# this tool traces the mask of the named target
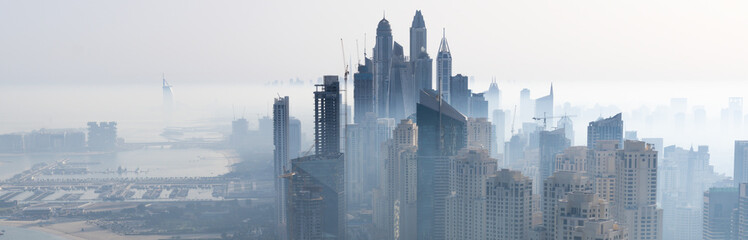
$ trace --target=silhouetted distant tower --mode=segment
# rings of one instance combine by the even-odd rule
[[[413,78],[417,85],[415,96],[418,97],[420,89],[426,89],[433,90],[432,81],[432,73],[433,75],[432,67],[433,61],[429,56],[427,52],[427,31],[423,17],[420,10],[417,10],[410,29],[410,61],[412,65],[412,70]]]
[[[497,84],[496,80],[492,80],[488,90],[484,94],[485,98],[488,103],[488,113],[491,115],[493,114],[494,110],[500,109],[500,102],[501,94]],[[490,121],[495,122],[492,115],[488,118]]]
[[[415,112],[415,105],[417,101],[416,96],[416,90],[417,86],[413,80],[410,70],[409,63],[405,61],[404,50],[400,43],[394,42],[393,53],[391,64],[390,89],[388,94],[389,98],[388,108],[389,112],[388,117],[396,119],[403,119]]]
[[[169,111],[173,110],[173,94],[171,88],[171,87],[165,79],[166,78],[162,76],[162,80],[163,98],[163,106],[165,111]]]
[[[469,117],[478,118],[488,118],[488,107],[489,103],[485,100],[484,93],[472,93],[470,97],[469,104],[469,114],[468,112]]]
[[[551,84],[550,90],[550,94],[546,96],[539,98],[535,101],[535,117],[537,118],[541,118],[553,116],[553,107],[554,102],[553,91],[553,87]],[[551,121],[547,127],[553,128],[553,122]],[[543,129],[546,130],[548,129]]]
[[[446,102],[451,104],[451,92],[450,85],[451,87],[452,65],[452,58],[451,54],[446,38],[445,33],[443,33],[443,37],[441,40],[437,57],[437,65],[436,69],[437,73],[437,87],[443,98]]]
[[[383,18],[379,23],[377,29],[376,42],[373,59],[375,68],[374,71],[374,77],[376,93],[376,99],[377,117],[388,117],[389,112],[388,108],[390,88],[390,78],[393,44],[392,31],[389,22]]]
[[[368,112],[375,113],[375,83],[373,78],[372,69],[373,65],[371,60],[368,58],[364,58],[364,65],[358,65],[358,72],[354,74],[354,123],[362,123]]]
[[[741,183],[748,183],[748,141],[742,140],[744,141],[735,141],[734,154],[734,178],[735,186],[737,186]]]
[[[612,117],[605,119],[601,118],[593,122],[589,123],[588,127],[587,146],[596,146],[596,142],[600,140],[616,140],[620,142],[619,148],[623,146],[623,127],[622,114],[620,113]]]
[[[427,31],[424,19],[420,10],[417,10],[413,19],[412,24],[410,30],[410,55],[411,59],[416,59],[423,52],[427,52]]]
[[[557,128],[561,129],[562,128],[563,128],[565,133],[565,137],[570,140],[570,144],[574,147],[574,136],[573,123],[569,116],[562,116],[558,122],[557,123]]]
[[[470,114],[470,102],[471,92],[468,86],[468,77],[460,74],[456,74],[458,75],[451,77],[449,82],[450,84],[449,88],[450,96],[449,104],[457,110],[464,115],[469,116]],[[444,101],[447,101],[446,97]]]

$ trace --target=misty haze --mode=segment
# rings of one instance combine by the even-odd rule
[[[424,2],[327,0],[319,1],[55,1],[27,1],[0,1],[0,239],[289,239],[368,239],[643,240],[748,240],[748,111],[744,105],[748,92],[748,1],[571,1]]]

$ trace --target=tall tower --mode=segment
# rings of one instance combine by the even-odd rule
[[[416,172],[418,140],[418,126],[410,120],[402,120],[393,131],[393,137],[386,142],[385,171],[384,187],[385,197],[385,218],[382,237],[386,239],[411,239],[415,238],[416,217],[415,213],[416,201]]]
[[[314,93],[315,103],[315,155],[305,156],[291,160],[291,171],[281,176],[287,180],[288,188],[288,194],[286,203],[287,219],[287,234],[290,239],[346,239],[345,215],[346,209],[344,178],[345,178],[345,166],[344,157],[340,150],[340,98],[338,76],[324,76],[324,83],[320,85],[315,85],[316,89]]]
[[[703,220],[703,240],[723,240],[736,239],[735,224],[733,217],[738,210],[739,198],[739,189],[734,187],[722,188],[713,187],[704,193]]]
[[[425,89],[433,90],[432,83],[432,73],[433,75],[432,66],[433,62],[427,52],[427,31],[423,17],[420,10],[417,10],[410,29],[410,60],[412,67],[413,78],[417,86],[415,96],[418,96],[420,90]]]
[[[600,140],[616,140],[620,142],[619,148],[623,146],[623,126],[622,115],[623,114],[619,113],[614,116],[604,119],[601,118],[595,121],[589,123],[588,127],[587,146],[596,146],[596,142]]]
[[[163,106],[165,111],[169,111],[173,110],[173,93],[171,88],[172,86],[166,81],[164,76],[162,76],[162,80],[163,100]]]
[[[748,140],[744,140],[742,141],[735,141],[734,154],[734,180],[736,187],[741,183],[748,183]]]
[[[570,142],[565,137],[563,129],[558,129],[551,131],[541,131],[539,134],[539,150],[540,156],[539,163],[540,177],[541,181],[552,175],[557,170],[555,169],[556,163],[556,155],[562,152],[567,148],[570,147]]]
[[[373,58],[375,67],[374,72],[374,77],[376,93],[376,97],[377,117],[388,117],[389,112],[388,103],[389,105],[390,85],[390,75],[392,58],[393,44],[392,30],[388,21],[383,18],[379,23],[377,28],[376,43],[374,50],[374,54]]]
[[[364,58],[364,65],[358,65],[358,72],[354,74],[354,123],[362,123],[368,112],[376,112],[375,105],[375,84],[372,72],[372,61],[368,58]]]
[[[575,143],[574,140],[574,136],[573,123],[569,116],[562,116],[560,120],[557,123],[557,128],[562,129],[560,128],[564,129],[565,135],[566,138],[570,140],[570,143],[573,147]],[[591,147],[593,146],[589,146],[587,147]]]
[[[450,239],[481,240],[486,239],[486,214],[486,184],[489,177],[495,173],[496,169],[496,159],[490,158],[488,152],[484,149],[462,149],[460,154],[454,157],[450,162],[450,194],[447,198],[446,205],[446,223],[445,225],[446,239]]]
[[[551,84],[549,95],[539,98],[535,101],[535,115],[533,115],[537,118],[541,118],[549,116],[553,116],[554,101],[553,92],[553,87]],[[548,127],[552,128],[553,122],[551,121],[547,127]]]
[[[466,117],[446,103],[444,99],[440,99],[435,92],[427,91],[421,91],[419,104],[417,106],[418,132],[418,140],[417,187],[418,191],[417,196],[418,233],[417,239],[444,239],[445,209],[445,199],[449,193],[449,158],[467,145],[467,121]]]
[[[437,65],[436,69],[437,75],[437,88],[442,97],[446,102],[451,104],[451,92],[450,85],[451,87],[452,65],[452,58],[445,34],[444,32],[441,40],[437,57]]]
[[[601,140],[596,142],[596,145],[591,147],[588,156],[586,169],[593,182],[593,186],[594,192],[607,201],[612,203],[615,202],[615,196],[616,166],[616,161],[617,151],[619,148],[620,142],[616,140]]]
[[[314,86],[318,89],[314,92],[315,104],[315,152],[317,155],[336,154],[340,153],[340,120],[339,116],[340,106],[340,97],[338,76],[324,76],[324,84]]]
[[[501,169],[496,175],[489,178],[486,185],[487,204],[486,209],[487,218],[486,225],[487,230],[486,239],[511,240],[520,239],[530,239],[530,232],[532,228],[532,180],[521,173],[522,172],[505,169]]]
[[[488,90],[484,94],[485,98],[488,103],[488,113],[492,115],[495,110],[499,110],[500,108],[500,102],[501,94],[497,84],[496,80],[492,80]],[[491,115],[489,121],[494,122],[497,120],[493,119],[493,116],[492,116]]]
[[[278,227],[280,237],[285,239],[286,212],[286,208],[285,204],[287,191],[287,187],[285,179],[280,176],[290,171],[289,150],[289,138],[290,134],[289,113],[289,96],[275,98],[273,106],[273,129],[274,157],[274,174],[276,194],[276,223]]]
[[[663,220],[662,209],[658,209],[656,205],[657,181],[657,153],[650,145],[640,141],[631,141],[627,140],[624,144],[624,149],[618,151],[615,168],[617,173],[616,175],[615,194],[616,198],[614,203],[617,221],[623,225],[629,232],[630,239],[635,240],[649,239],[662,240],[662,222]]]
[[[410,30],[410,59],[417,59],[422,52],[427,52],[427,31],[424,19],[420,10],[417,10],[414,16]]]
[[[468,77],[461,74],[456,75],[451,77],[449,81],[449,104],[453,106],[464,115],[469,116],[470,114],[470,102],[471,92],[468,86]]]

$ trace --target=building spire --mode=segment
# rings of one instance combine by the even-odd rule
[[[446,38],[446,31],[444,27],[443,29],[443,37],[440,44],[439,51],[440,52],[450,52],[448,44]]]

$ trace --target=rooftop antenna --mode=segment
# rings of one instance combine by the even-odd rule
[[[366,46],[366,33],[364,33],[364,57],[366,60],[366,55],[367,51]]]
[[[356,39],[356,43],[357,59],[357,64],[359,65],[361,64],[360,57],[359,48],[358,39]]]

